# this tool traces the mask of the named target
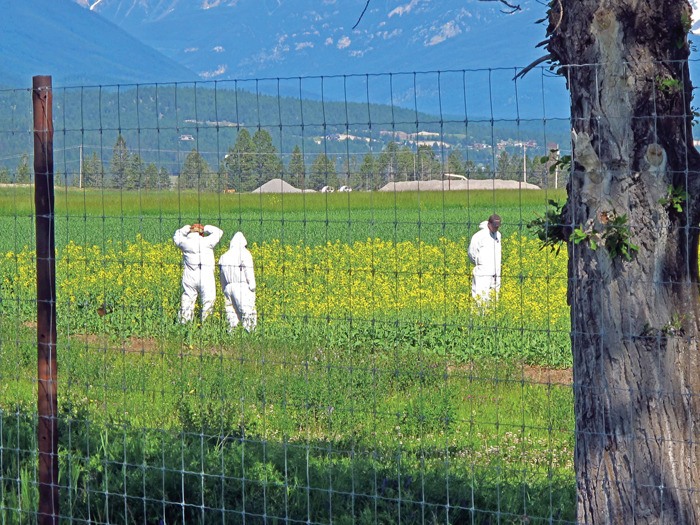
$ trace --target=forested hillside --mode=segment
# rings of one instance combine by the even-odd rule
[[[233,172],[231,153],[275,156],[276,161],[262,165],[258,161],[254,178],[244,175],[240,182],[234,183],[235,176],[229,173],[228,182],[206,183],[206,187],[218,185],[252,189],[258,184],[283,175],[292,163],[298,180],[300,170],[334,170],[342,178],[371,168],[367,162],[383,153],[396,157],[396,167],[389,166],[387,174],[376,181],[435,177],[445,171],[462,172],[470,166],[479,168],[482,176],[497,169],[503,155],[532,160],[547,153],[550,144],[564,143],[569,122],[553,121],[494,121],[487,117],[465,117],[461,115],[434,115],[395,106],[276,97],[241,89],[234,83],[204,83],[55,89],[53,100],[56,170],[63,173],[69,184],[83,184],[82,173],[104,172],[104,182],[119,185],[135,177],[113,172],[115,155],[129,157],[137,173],[149,167],[149,180],[163,181],[169,176],[205,169],[207,173]],[[3,152],[0,162],[5,169],[0,178],[14,180],[32,150],[31,94],[25,90],[0,91],[0,146]]]

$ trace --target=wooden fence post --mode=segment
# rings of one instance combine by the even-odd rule
[[[34,76],[33,81],[34,150],[34,169],[36,236],[37,296],[38,427],[39,493],[38,523],[42,525],[58,524],[59,508],[57,390],[55,254],[54,209],[53,126],[52,121],[52,85],[50,76]]]

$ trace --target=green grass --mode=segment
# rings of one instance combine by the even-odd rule
[[[216,523],[223,507],[234,522],[240,519],[234,512],[246,509],[253,523],[257,514],[329,523],[353,516],[359,521],[395,522],[400,512],[405,523],[439,522],[460,523],[469,515],[477,523],[489,523],[498,511],[503,523],[519,523],[520,516],[573,520],[573,474],[570,461],[573,442],[572,391],[565,385],[533,383],[518,364],[487,362],[458,365],[411,350],[388,352],[329,350],[306,341],[262,340],[242,334],[224,344],[212,346],[197,335],[184,333],[181,341],[101,341],[83,336],[63,337],[59,357],[59,403],[63,476],[74,476],[62,493],[62,508],[72,507],[74,517],[109,513],[112,521],[138,522],[153,514],[179,523],[184,511],[185,522]],[[33,331],[27,327],[4,324],[1,361],[4,443],[18,443],[17,460],[3,465],[4,490],[15,496],[13,481],[31,458],[31,444],[13,433],[18,425],[30,428],[34,392]],[[123,493],[143,504],[123,517]],[[177,507],[183,497],[191,507]]]
[[[564,199],[563,191],[397,192],[360,192],[325,194],[237,194],[183,193],[172,191],[150,192],[129,192],[65,189],[57,189],[55,199],[56,246],[60,248],[70,240],[85,245],[101,245],[107,240],[133,240],[138,233],[151,242],[158,242],[171,238],[175,230],[186,223],[200,222],[218,225],[225,231],[224,242],[238,230],[243,230],[250,242],[261,242],[279,238],[283,243],[303,242],[311,245],[338,240],[349,243],[374,237],[398,241],[422,239],[427,242],[435,242],[439,237],[458,238],[471,235],[490,214],[496,212],[503,217],[502,232],[504,236],[516,231],[524,231],[526,224],[538,214],[543,216],[548,198]],[[29,188],[3,188],[0,198],[0,227],[4,231],[13,231],[14,236],[0,236],[0,252],[35,245],[33,198]]]
[[[314,320],[267,329],[263,318],[258,333],[229,335],[216,324],[180,326],[166,318],[158,337],[138,338],[115,332],[75,333],[69,324],[58,334],[61,509],[66,516],[98,523],[280,523],[293,521],[317,523],[569,523],[574,521],[573,407],[571,385],[538,381],[529,375],[523,359],[551,364],[550,348],[563,346],[568,335],[500,327],[450,324],[425,330],[415,323],[364,323],[362,334]],[[281,195],[230,195],[56,190],[56,239],[59,250],[68,242],[101,246],[109,240],[133,240],[138,233],[151,242],[166,242],[181,224],[198,220],[223,226],[227,237],[240,228],[252,243],[279,239],[284,243],[350,242],[375,237],[397,241],[468,237],[494,210],[503,217],[503,235],[526,230],[525,224],[545,210],[547,199],[563,199],[563,193],[525,192],[372,193]],[[6,316],[0,318],[0,522],[25,523],[36,510],[36,334],[31,324]],[[34,245],[33,196],[22,187],[0,193],[0,227],[15,234],[0,236],[0,253]],[[532,355],[521,355],[525,336]]]

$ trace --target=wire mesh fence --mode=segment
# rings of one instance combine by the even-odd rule
[[[564,202],[570,125],[560,79],[542,71],[513,82],[514,70],[459,71],[219,82],[53,88],[54,143],[60,519],[67,523],[479,523],[566,523],[574,521],[573,412],[565,251],[545,250],[527,225],[546,214],[548,201]],[[36,320],[36,260],[31,89],[0,90],[0,184],[0,312],[0,512],[4,524],[35,521],[38,510]],[[502,252],[499,288],[474,296],[470,243],[493,213],[501,217],[500,238],[492,232],[485,257]],[[234,270],[221,285],[218,263],[230,252]],[[253,262],[252,272],[244,272],[246,250],[233,239],[242,231]]]

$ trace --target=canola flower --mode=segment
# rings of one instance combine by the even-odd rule
[[[400,242],[369,238],[349,244],[337,241],[315,246],[282,243],[278,240],[251,245],[258,283],[258,311],[268,324],[291,319],[331,321],[417,319],[427,322],[446,323],[469,316],[477,308],[471,296],[471,266],[467,254],[468,239],[451,240],[443,238],[433,245],[419,240]],[[57,290],[59,318],[82,331],[100,331],[108,321],[114,329],[138,335],[153,335],[161,327],[174,323],[179,305],[181,269],[181,253],[169,242],[151,244],[138,235],[134,241],[118,242],[108,241],[102,246],[84,246],[71,242],[57,253]],[[566,256],[541,249],[539,241],[515,234],[503,240],[503,272],[501,294],[490,318],[508,327],[534,327],[544,330],[567,328],[569,312],[566,303]],[[25,248],[19,252],[6,252],[0,259],[2,276],[0,309],[29,321],[33,314],[36,282],[34,252]],[[222,318],[222,300],[218,292],[215,316]]]
[[[337,241],[318,246],[284,245],[277,241],[254,247],[254,255],[261,266],[262,284],[260,298],[268,315],[274,318],[289,315],[317,318],[348,318],[377,319],[393,318],[408,313],[426,318],[446,319],[472,310],[475,306],[471,296],[471,266],[467,254],[468,240],[453,241],[444,239],[433,245],[421,241],[396,243],[380,239],[367,239],[350,245]],[[568,320],[566,302],[566,270],[564,257],[541,251],[539,241],[513,236],[504,242],[503,282],[496,314],[512,324],[539,324],[546,327]]]

